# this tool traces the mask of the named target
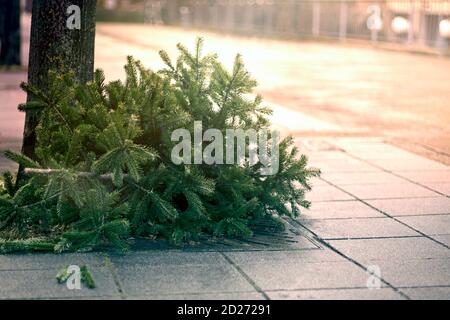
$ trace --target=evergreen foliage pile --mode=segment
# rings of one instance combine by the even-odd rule
[[[154,72],[143,67],[141,63],[129,57],[126,66],[126,80],[106,83],[102,70],[97,70],[93,81],[86,84],[79,84],[72,73],[61,74],[49,72],[49,91],[42,92],[27,84],[21,86],[34,99],[18,108],[22,111],[39,113],[40,122],[36,132],[38,137],[35,160],[9,151],[4,155],[28,170],[20,171],[17,179],[10,173],[4,173],[0,188],[0,252],[32,250],[64,252],[94,250],[106,245],[125,250],[131,237],[163,238],[174,243],[197,240],[200,235],[222,237],[248,237],[252,235],[251,223],[264,217],[281,216],[298,216],[301,209],[310,206],[304,196],[311,188],[309,179],[320,174],[318,170],[308,168],[306,156],[299,156],[291,137],[280,142],[280,171],[272,176],[262,176],[259,172],[260,166],[236,165],[174,165],[171,160],[171,151],[175,143],[170,140],[173,130],[184,128],[193,131],[194,121],[202,121],[204,127],[220,129],[268,129],[270,124],[267,118],[271,111],[261,105],[262,98],[248,99],[256,84],[244,67],[241,57],[237,55],[232,72],[228,72],[218,60],[216,55],[202,55],[202,40],[198,39],[194,53],[179,45],[180,56],[174,64],[165,52],[160,53],[167,67],[159,72]]]

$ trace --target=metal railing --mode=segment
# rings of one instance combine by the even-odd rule
[[[409,44],[414,44],[437,48],[447,49],[450,42],[450,0],[289,0],[142,0],[145,21],[149,23],[161,23],[186,27],[206,28],[234,33],[243,33],[257,35],[298,37],[322,37],[342,39],[363,39],[376,42],[380,41]]]

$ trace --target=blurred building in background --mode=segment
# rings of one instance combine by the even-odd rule
[[[409,44],[441,48],[448,48],[450,36],[450,0],[292,0],[99,0],[99,19],[172,25],[210,29],[244,34],[307,38],[308,37],[321,37],[345,39],[361,39]]]

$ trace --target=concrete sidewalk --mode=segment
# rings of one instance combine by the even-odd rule
[[[219,244],[178,249],[172,249],[152,244],[123,256],[108,253],[68,254],[63,255],[41,254],[0,256],[0,299],[317,299],[450,299],[450,167],[402,150],[384,142],[390,137],[399,135],[416,139],[444,151],[434,157],[448,163],[448,129],[445,116],[448,112],[448,60],[312,43],[289,43],[207,34],[208,51],[220,51],[228,66],[238,51],[246,54],[249,68],[262,85],[258,90],[272,101],[275,112],[272,121],[280,129],[297,137],[301,152],[309,155],[311,165],[322,169],[323,175],[307,198],[313,202],[313,207],[296,220],[286,219],[286,231],[272,236],[260,235],[248,242]],[[133,54],[154,69],[162,66],[157,52],[162,48],[170,48],[173,56],[176,42],[192,43],[197,33],[177,29],[143,26],[123,28],[119,25],[98,25],[96,64],[105,70],[110,80],[123,77],[122,65],[127,54]],[[24,115],[17,112],[17,105],[25,101],[25,94],[18,90],[19,83],[26,80],[26,72],[0,74],[0,151],[7,149],[20,150]],[[55,276],[62,267],[87,264],[96,281],[97,289],[72,291],[56,283]],[[0,171],[11,169],[12,164],[0,156]],[[414,77],[428,80],[415,82],[412,89],[408,81],[416,71]],[[354,138],[326,138],[346,135]],[[422,124],[423,119],[435,125]],[[336,56],[330,57],[330,47]]]
[[[323,169],[323,178],[315,181],[315,188],[308,197],[313,203],[312,209],[296,220],[286,219],[287,228],[280,238],[284,245],[277,246],[277,241],[255,241],[249,245],[194,247],[173,250],[143,249],[123,255],[106,254],[26,255],[0,256],[0,298],[17,299],[210,299],[450,299],[450,167],[406,152],[376,139],[347,138],[343,139],[302,139],[299,145],[310,157],[313,164]],[[55,276],[62,267],[72,265],[88,265],[96,281],[97,289],[72,291],[56,283]]]

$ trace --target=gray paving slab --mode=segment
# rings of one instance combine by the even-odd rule
[[[153,295],[133,296],[129,296],[125,299],[130,300],[191,300],[195,301],[208,300],[217,300],[221,301],[238,300],[266,300],[261,293],[253,292],[232,292],[230,293],[208,293],[186,294],[165,294]]]
[[[328,183],[320,178],[312,178],[310,181],[310,182],[313,187],[320,186],[324,186],[328,185]]]
[[[99,297],[119,298],[120,296],[110,272],[104,267],[88,267],[96,284],[96,288],[92,290],[84,287],[80,290],[69,290],[65,284],[58,284],[55,278],[59,270],[57,269],[41,269],[22,271],[0,271],[0,299],[32,299],[36,298],[43,299],[71,299]]]
[[[0,140],[5,141],[18,141],[23,135],[23,130],[25,122],[25,114],[17,111],[17,106],[21,103],[26,102],[26,94],[22,90],[12,89],[8,89],[6,90],[0,90],[0,101],[2,101],[0,108],[2,116],[0,119]],[[16,84],[17,88],[21,82],[17,82]],[[3,82],[4,80],[3,76],[0,82]]]
[[[450,300],[450,287],[423,287],[421,288],[417,288],[401,289],[404,293],[408,295],[411,299],[418,300]]]
[[[335,187],[328,185],[325,185],[321,186],[316,186],[311,192],[307,193],[306,197],[309,201],[313,202],[330,201],[351,200],[355,200],[355,198],[349,195]]]
[[[450,247],[450,235],[440,235],[438,236],[432,236],[432,238],[437,240],[438,241],[439,241],[444,244]]]
[[[30,298],[30,300],[42,300],[71,301],[101,301],[117,301],[124,300],[123,296],[118,295],[108,296],[103,296],[99,295],[101,296],[78,296],[80,297],[74,296],[59,297],[55,297],[47,298],[49,297],[37,298]]]
[[[393,289],[389,288],[371,289],[362,288],[358,289],[333,289],[311,290],[282,291],[266,292],[270,299],[277,300],[404,300],[404,297]]]
[[[418,233],[390,218],[356,218],[354,219],[317,220],[299,220],[301,224],[324,239],[336,239],[359,238],[395,237],[419,236]]]
[[[425,159],[417,155],[381,141],[377,142],[374,142],[364,138],[352,138],[347,140],[344,142],[336,141],[336,139],[332,139],[331,143],[344,149],[347,153],[356,157],[385,168],[404,170],[410,170],[411,173],[416,172],[419,170],[431,170],[436,171],[443,170],[447,170],[444,165],[435,161]]]
[[[372,159],[368,160],[370,163],[392,172],[415,171],[421,171],[425,169],[429,171],[437,171],[448,170],[449,167],[441,163],[418,156],[412,155],[406,158],[396,158],[390,159],[387,162],[386,159]]]
[[[197,265],[156,265],[134,264],[115,264],[115,268],[119,278],[123,291],[126,296],[142,296],[150,294],[195,294],[207,292],[209,293],[232,292],[240,291],[247,292],[255,291],[249,282],[234,268],[230,265],[221,263]]]
[[[428,235],[450,235],[450,214],[446,215],[435,215],[421,216],[399,217],[398,219],[403,222],[412,227]]]
[[[442,196],[430,198],[416,198],[394,199],[368,200],[367,203],[388,214],[392,216],[424,215],[433,214],[441,214],[450,213],[450,199]]]
[[[369,143],[365,145],[364,144],[346,148],[347,153],[360,159],[370,162],[373,160],[379,161],[382,160],[389,160],[387,161],[396,160],[401,160],[406,161],[412,159],[417,159],[417,155],[400,149],[396,147],[390,145],[384,144],[380,145]]]
[[[327,249],[323,249],[319,250],[311,250],[289,251],[266,251],[244,252],[230,252],[225,254],[237,264],[248,264],[253,262],[259,264],[276,262],[285,263],[314,263],[343,262],[347,261],[344,258],[331,250]]]
[[[403,150],[392,145],[385,143],[382,141],[370,141],[370,139],[364,138],[359,139],[355,138],[346,139],[339,138],[337,139],[330,139],[332,144],[341,148],[351,155],[354,155],[364,159],[388,159],[399,158],[403,159],[416,156],[409,152]]]
[[[390,145],[385,144],[381,145],[377,145],[368,143],[370,144],[357,146],[353,148],[348,148],[346,149],[348,153],[358,158],[366,161],[372,163],[382,164],[386,161],[409,161],[414,160],[416,161],[421,159],[417,155]]]
[[[436,182],[449,182],[450,180],[450,168],[446,170],[434,171],[406,171],[398,172],[397,174],[403,177],[407,178],[411,180],[419,183]]]
[[[425,182],[422,184],[445,195],[450,197],[450,182],[448,181],[446,182]]]
[[[345,152],[337,150],[330,150],[310,151],[304,150],[304,153],[307,155],[309,160],[313,162],[317,161],[336,160],[345,161],[350,158]],[[304,138],[297,141],[300,143],[304,142]],[[303,149],[301,146],[298,148]]]
[[[379,266],[381,273],[381,277],[396,287],[413,287],[436,286],[450,286],[450,259],[413,259],[409,260],[399,259],[392,259],[390,260],[384,260],[368,261],[366,266]]]
[[[63,254],[59,255],[55,254],[22,254],[0,255],[0,270],[10,270],[14,271],[19,270],[32,270],[57,269],[61,269],[70,265],[77,265],[100,266],[104,265],[104,255],[97,253],[88,253],[86,254]]]
[[[364,200],[379,199],[402,198],[432,197],[437,197],[439,194],[436,193],[418,185],[411,183],[403,183],[401,184],[379,184],[368,186],[364,184],[350,185],[345,185],[341,186],[342,189],[348,192],[358,198]]]
[[[397,260],[428,259],[435,259],[439,258],[446,259],[450,259],[450,250],[443,246],[425,237],[418,237],[416,238],[402,238],[380,239],[343,240],[329,241],[332,246],[346,255],[360,262],[365,262],[371,260]]]
[[[177,294],[188,294],[234,292],[234,291],[255,292],[253,288],[241,274],[226,261],[220,253],[214,252],[185,252],[184,251],[142,251],[119,256],[111,256],[111,260],[118,275],[124,291],[127,296],[137,297],[158,294],[164,294],[168,295]]]
[[[309,262],[298,260],[283,260],[265,259],[253,261],[248,260],[244,262],[234,262],[263,290],[290,290],[327,288],[331,289],[336,288],[360,288],[367,286],[368,275],[365,271],[348,261],[340,262],[329,262],[325,263],[321,262]]]
[[[332,172],[323,174],[323,178],[328,181],[334,184],[339,185],[366,184],[366,185],[379,184],[393,184],[404,183],[406,180],[389,173],[380,170],[376,172]]]
[[[310,163],[313,167],[317,167],[321,169],[325,174],[329,173],[346,172],[382,172],[380,169],[366,162],[355,159],[349,156],[343,156],[341,157],[336,157],[328,159],[320,159],[310,158]]]
[[[309,210],[303,210],[301,217],[303,219],[334,219],[357,218],[385,217],[383,214],[374,209],[359,201],[335,201],[331,202],[314,202]]]
[[[187,252],[172,250],[158,251],[149,250],[145,251],[132,252],[122,255],[109,255],[112,262],[116,265],[126,264],[131,265],[135,265],[140,264],[148,266],[190,266],[215,265],[227,265],[226,261],[220,253],[214,252]]]

